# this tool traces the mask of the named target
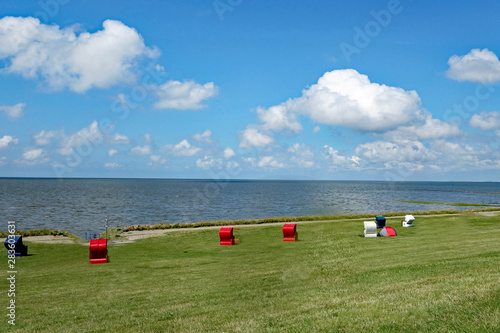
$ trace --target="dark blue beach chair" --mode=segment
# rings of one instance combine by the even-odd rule
[[[22,241],[22,236],[20,235],[9,235],[5,241],[4,244],[7,249],[8,250],[12,250],[11,246],[13,246],[10,244],[15,244],[14,245],[15,256],[27,256],[28,254],[28,246],[24,245]]]

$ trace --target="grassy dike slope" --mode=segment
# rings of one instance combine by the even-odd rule
[[[109,245],[110,264],[92,265],[88,264],[88,247],[77,244],[28,244],[31,256],[17,259],[16,304],[16,326],[1,331],[44,332],[173,332],[343,332],[347,331],[392,332],[500,332],[500,216],[465,215],[417,218],[414,228],[400,228],[400,219],[388,219],[386,224],[395,227],[399,237],[370,239],[361,237],[364,225],[361,221],[300,224],[298,228],[300,242],[283,243],[280,224],[235,229],[242,242],[234,246],[218,246],[218,230],[183,230],[131,243]],[[0,285],[5,314],[7,283],[4,277]],[[5,328],[8,318],[3,315]]]

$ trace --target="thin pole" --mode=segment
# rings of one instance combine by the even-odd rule
[[[105,227],[106,227],[105,239],[107,240],[107,236],[108,226],[108,219],[105,219],[105,223],[106,223]]]

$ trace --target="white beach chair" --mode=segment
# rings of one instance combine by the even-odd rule
[[[364,237],[377,237],[377,226],[376,222],[372,221],[364,221]]]
[[[415,219],[413,215],[406,215],[404,220],[402,220],[402,227],[413,227],[413,222]]]

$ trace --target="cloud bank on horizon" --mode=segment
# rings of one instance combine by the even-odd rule
[[[355,60],[347,66],[335,58],[326,72],[316,68],[310,72],[320,73],[312,82],[296,80],[285,90],[264,82],[261,91],[251,78],[256,69],[253,64],[242,64],[251,68],[241,76],[242,69],[228,63],[223,73],[206,70],[188,54],[176,56],[175,39],[167,33],[168,49],[149,30],[131,26],[116,18],[103,20],[102,26],[86,30],[83,25],[75,24],[64,26],[44,23],[31,16],[6,16],[0,19],[0,75],[5,80],[3,101],[0,106],[0,172],[5,176],[34,176],[57,177],[86,176],[219,178],[281,178],[411,180],[427,179],[486,180],[477,175],[483,171],[489,180],[500,181],[500,113],[496,106],[496,83],[500,82],[500,62],[495,52],[487,48],[470,48],[464,53],[449,53],[437,68],[419,68],[417,72],[426,78],[424,84],[408,84],[406,71],[399,69],[383,72],[372,69],[363,62],[357,68]],[[178,65],[195,68],[184,75],[165,59],[187,59]],[[437,96],[458,101],[446,109],[430,96]],[[457,98],[456,91],[461,91],[467,85],[472,91]],[[205,51],[214,52],[220,45]]]

